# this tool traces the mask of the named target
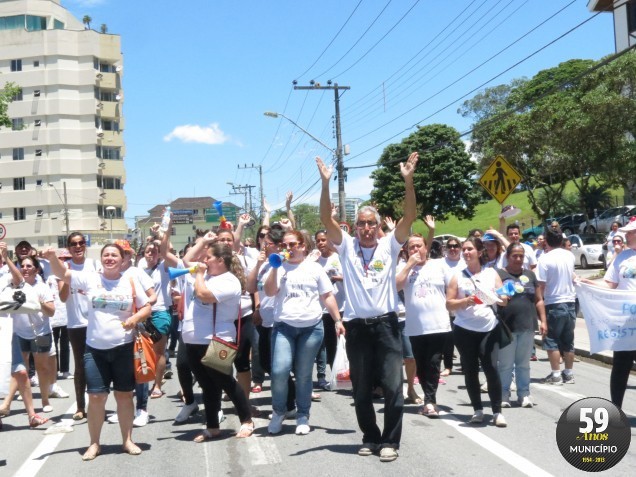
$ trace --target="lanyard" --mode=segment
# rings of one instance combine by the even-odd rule
[[[359,254],[361,258],[362,259],[365,276],[367,276],[369,266],[373,259],[373,257],[377,249],[377,243],[374,248],[368,261],[365,259],[363,251],[359,243],[358,244]]]

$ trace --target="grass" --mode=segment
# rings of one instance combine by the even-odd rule
[[[487,202],[481,204],[476,207],[476,214],[474,218],[469,220],[460,220],[454,217],[450,217],[446,222],[436,221],[435,235],[450,234],[465,237],[468,235],[468,231],[474,228],[478,228],[485,230],[491,227],[497,229],[499,224],[499,215],[501,211],[501,206],[496,200],[492,199]],[[507,219],[506,224],[518,222],[522,230],[541,224],[541,218],[537,216],[531,208],[527,191],[520,191],[509,196],[504,203],[506,205],[513,205],[523,211],[517,216]],[[426,236],[428,232],[426,225],[420,219],[414,223],[413,230]],[[576,188],[571,180],[565,187],[564,194],[576,193]],[[622,196],[622,190],[618,189],[611,189],[611,195]]]

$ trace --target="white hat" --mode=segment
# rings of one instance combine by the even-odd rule
[[[628,232],[636,230],[636,217],[633,217],[626,225],[618,229],[619,232],[627,233]]]

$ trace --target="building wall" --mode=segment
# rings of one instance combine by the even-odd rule
[[[0,3],[0,18],[24,14],[46,17],[46,30],[29,31],[23,28],[0,29],[0,87],[11,81],[22,87],[22,99],[11,103],[8,110],[10,118],[23,118],[22,130],[0,129],[0,221],[7,229],[6,241],[12,246],[24,238],[41,247],[58,245],[58,238],[66,235],[65,210],[68,210],[69,230],[79,230],[92,236],[91,244],[96,247],[110,237],[111,222],[106,207],[115,206],[112,224],[114,237],[124,236],[127,229],[123,216],[126,209],[123,130],[124,130],[122,77],[123,60],[119,36],[89,30],[56,1],[21,0]],[[24,177],[24,190],[14,190],[14,181]],[[14,220],[14,209],[24,210],[24,220]],[[21,59],[21,71],[12,71],[12,61]],[[53,29],[55,19],[64,24],[63,29]],[[98,187],[98,175],[101,183],[108,187]],[[103,154],[99,147],[106,148],[108,152]]]

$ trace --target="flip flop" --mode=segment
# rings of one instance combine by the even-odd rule
[[[203,432],[194,438],[194,442],[197,443],[202,443],[213,440],[218,438],[222,435],[221,434],[220,430],[216,430],[219,432],[212,433],[207,429],[206,428]]]
[[[252,436],[252,435],[254,431],[254,423],[252,422],[248,422],[250,423],[245,423],[241,424],[239,431],[236,435],[236,438],[246,438]]]
[[[82,458],[83,461],[89,461],[93,460],[98,456],[101,454],[101,447],[96,444],[92,444],[86,451],[83,455]]]
[[[440,374],[441,377],[446,377],[450,375],[451,374],[451,370],[447,368],[445,368]]]
[[[41,415],[35,414],[29,417],[29,424],[31,428],[34,428],[44,424],[48,422],[49,420],[48,418],[40,416]]]
[[[419,409],[418,413],[421,415],[431,418],[436,418],[440,417],[438,412],[432,404],[429,404]]]
[[[87,415],[85,411],[78,410],[73,414],[72,418],[74,421],[78,421],[83,420],[87,418]]]
[[[10,408],[0,407],[0,417],[6,417],[10,415]]]
[[[405,403],[415,404],[418,405],[422,405],[424,402],[420,397],[416,395],[417,396],[409,396],[405,399]]]
[[[161,398],[163,395],[164,394],[163,391],[155,387],[152,391],[150,395],[150,398],[153,399]]]

